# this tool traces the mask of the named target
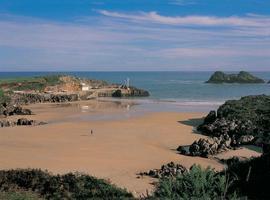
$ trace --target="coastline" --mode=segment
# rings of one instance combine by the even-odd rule
[[[113,183],[130,191],[137,196],[153,189],[153,179],[146,177],[138,178],[137,173],[153,169],[158,168],[163,164],[173,161],[182,165],[188,168],[195,163],[205,167],[210,166],[218,170],[223,169],[223,165],[216,159],[209,159],[179,155],[175,149],[180,145],[187,145],[200,138],[205,137],[194,132],[194,126],[197,125],[206,114],[202,112],[163,112],[159,111],[140,113],[140,109],[136,111],[137,103],[111,101],[109,99],[105,101],[99,101],[95,100],[60,104],[35,104],[28,106],[36,114],[29,116],[29,118],[43,121],[49,121],[49,124],[43,126],[2,128],[0,131],[5,134],[0,134],[0,156],[3,158],[0,164],[0,169],[21,168],[37,168],[46,169],[54,173],[62,173],[78,171],[109,180]],[[219,156],[221,158],[235,155],[248,157],[253,156],[259,156],[259,153],[244,148],[238,151],[230,151]],[[97,117],[97,116],[112,116],[106,119]],[[129,113],[135,110],[134,115]],[[89,132],[93,129],[93,135]],[[115,116],[125,116],[119,118]]]

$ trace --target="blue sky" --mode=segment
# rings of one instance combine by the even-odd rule
[[[270,0],[264,0],[0,0],[0,71],[64,71],[77,70],[114,71],[123,70],[127,71],[160,70],[196,70],[205,71],[221,69],[230,71],[235,70],[270,71]]]

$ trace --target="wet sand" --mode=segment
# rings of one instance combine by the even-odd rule
[[[54,173],[64,173],[72,171],[78,171],[109,180],[113,183],[132,192],[137,196],[153,189],[153,179],[146,177],[138,178],[137,173],[160,167],[163,164],[173,161],[181,164],[188,168],[195,163],[202,165],[204,167],[210,166],[220,171],[223,167],[216,159],[209,159],[179,155],[175,149],[180,145],[186,145],[191,144],[194,140],[205,137],[194,132],[194,126],[200,122],[205,113],[187,113],[165,112],[144,113],[143,115],[135,114],[130,115],[130,110],[135,104],[118,103],[112,102],[99,102],[93,101],[77,103],[57,105],[53,104],[38,104],[30,106],[35,114],[26,118],[50,122],[46,125],[31,127],[22,127],[0,128],[0,155],[1,159],[0,166],[1,169],[19,168],[37,168],[46,169]],[[240,151],[231,151],[220,156],[227,157],[243,154],[245,157],[258,156],[259,153],[245,148]],[[104,116],[110,116],[105,119],[99,117]]]

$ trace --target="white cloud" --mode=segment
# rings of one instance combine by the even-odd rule
[[[244,17],[232,16],[227,17],[205,16],[173,16],[175,17],[159,15],[156,11],[148,12],[141,12],[137,14],[130,14],[115,12],[104,10],[100,10],[99,13],[105,16],[109,17],[113,17],[123,19],[131,20],[139,22],[148,22],[164,24],[170,25],[174,25],[197,26],[233,26],[256,27],[263,27],[270,26],[270,16],[254,16],[256,15],[251,16],[249,15]]]
[[[187,5],[191,5],[196,4],[196,2],[192,0],[173,0],[169,1],[169,4],[174,5],[183,6]]]
[[[102,11],[104,15],[112,17],[105,17],[95,18],[95,24],[92,17],[79,23],[57,23],[49,21],[41,21],[34,19],[16,20],[16,16],[12,20],[4,19],[0,19],[0,71],[5,70],[3,66],[10,66],[8,70],[15,69],[19,70],[30,69],[35,70],[37,66],[42,67],[38,70],[54,70],[53,66],[57,66],[59,70],[177,70],[185,69],[191,67],[191,69],[209,70],[217,66],[245,66],[250,69],[253,66],[259,66],[257,70],[269,68],[270,58],[270,27],[266,22],[264,26],[229,26],[221,29],[217,28],[207,27],[201,28],[196,25],[192,27],[174,26],[164,26],[145,19],[145,14],[142,13],[136,17],[135,24],[133,15]],[[266,16],[251,16],[250,14],[249,18],[261,18],[265,20]],[[127,20],[118,20],[118,18],[125,19]]]

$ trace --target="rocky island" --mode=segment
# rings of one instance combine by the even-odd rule
[[[265,83],[265,81],[264,80],[253,75],[247,72],[243,71],[241,71],[237,74],[227,74],[223,72],[219,71],[216,71],[210,78],[206,83],[220,84],[223,83],[233,83],[248,84],[252,84]]]

